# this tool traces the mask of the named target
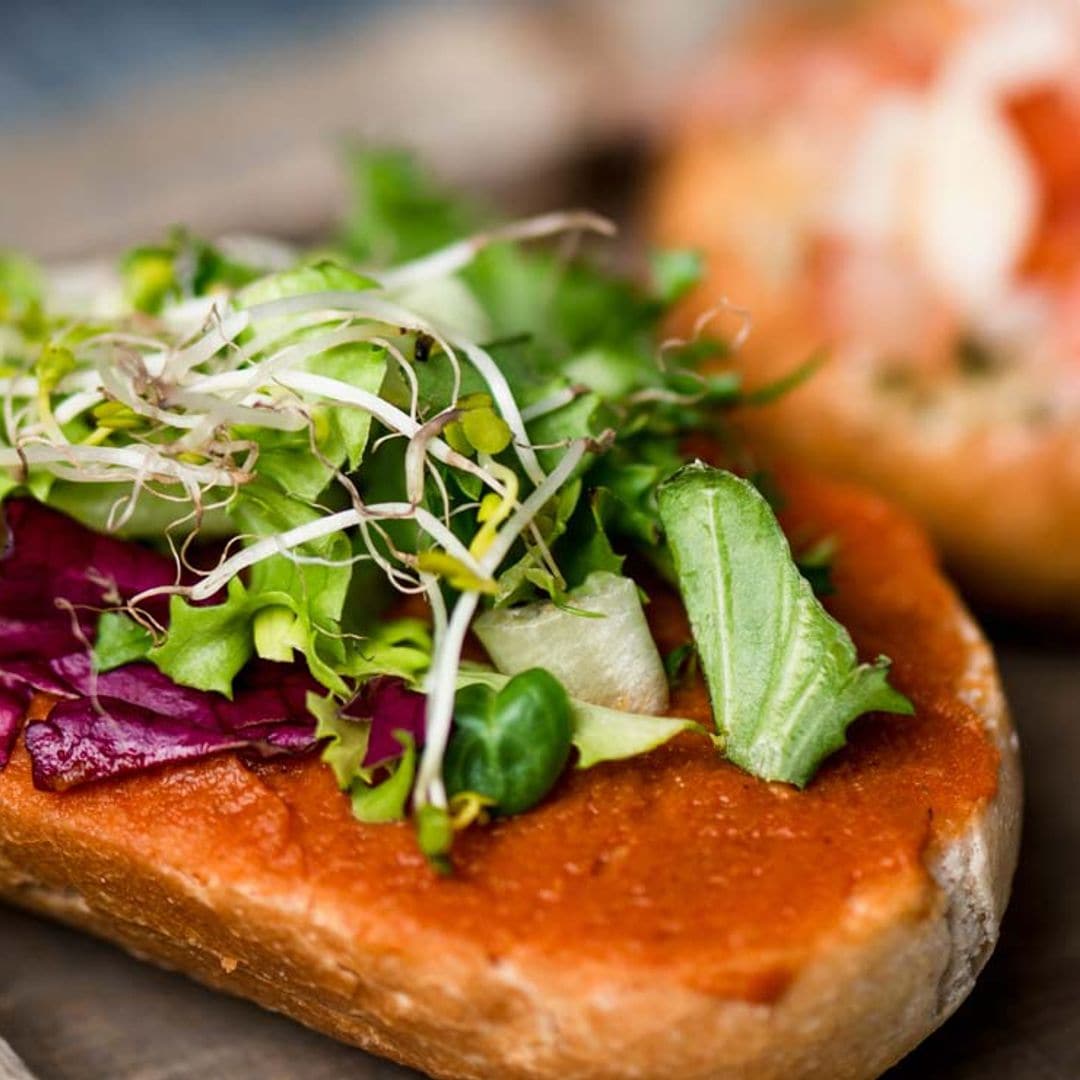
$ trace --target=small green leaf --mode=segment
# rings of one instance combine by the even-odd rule
[[[76,365],[75,357],[71,350],[63,346],[50,343],[45,345],[42,349],[35,367],[35,373],[42,388],[51,392],[63,378],[74,370]]]
[[[371,788],[362,781],[355,781],[351,789],[352,810],[357,819],[366,823],[383,823],[402,820],[406,817],[406,807],[414,782],[416,763],[416,751],[413,739],[408,733],[400,731],[393,734],[405,749],[389,777]]]
[[[673,688],[681,686],[696,675],[698,667],[698,659],[696,647],[692,641],[687,641],[670,651],[664,658],[664,667],[669,681],[669,685]]]
[[[550,790],[564,768],[571,745],[570,705],[565,691],[556,679],[540,668],[514,675],[498,693],[482,684],[469,685],[458,691],[455,707],[455,731],[447,750],[443,775],[449,795],[470,790],[492,799],[497,813],[508,815],[520,813],[537,804]]]
[[[246,591],[238,577],[229,582],[227,600],[219,604],[199,607],[190,605],[180,597],[174,595],[170,601],[169,629],[165,641],[151,650],[147,656],[162,672],[181,684],[199,689],[219,692],[231,698],[233,679],[252,656],[254,650],[251,626],[251,615]]]
[[[652,751],[683,732],[703,732],[702,726],[691,720],[675,717],[635,714],[593,705],[584,706],[575,702],[573,743],[579,753],[577,764],[578,769],[586,769],[602,762],[625,759]]]
[[[743,404],[754,406],[764,406],[776,401],[790,393],[809,379],[824,365],[828,358],[828,354],[823,351],[813,354],[805,361],[773,382],[742,394],[741,399]]]
[[[504,451],[511,441],[511,433],[506,421],[491,408],[480,408],[466,411],[461,420],[461,428],[469,443],[480,453],[495,455]]]
[[[104,612],[99,619],[93,652],[94,668],[99,673],[107,672],[128,663],[146,658],[153,645],[153,637],[147,629],[122,612]]]
[[[280,662],[291,662],[296,649],[303,651],[307,644],[307,635],[300,620],[290,606],[272,604],[258,611],[253,620],[253,636],[255,652],[260,658]]]
[[[565,535],[559,542],[555,550],[556,561],[565,578],[567,586],[572,588],[583,583],[590,574],[601,571],[621,575],[624,557],[615,553],[607,534],[607,525],[613,513],[615,500],[608,490],[600,488],[590,492],[587,498],[578,503],[569,521]]]
[[[844,744],[846,729],[855,718],[868,711],[913,712],[910,701],[887,684],[888,661],[882,657],[873,665],[859,664],[854,645],[846,630],[826,612],[793,562],[788,543],[767,501],[748,481],[698,462],[684,468],[659,489],[659,508],[709,689],[718,730],[728,759],[756,776],[805,786],[823,759]]]
[[[307,710],[317,721],[315,735],[316,740],[326,740],[320,758],[330,767],[341,790],[349,790],[355,780],[371,781],[371,771],[363,768],[363,761],[367,751],[371,722],[342,715],[338,702],[333,696],[323,697],[310,691],[306,697]]]

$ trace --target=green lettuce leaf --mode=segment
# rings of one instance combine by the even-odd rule
[[[148,657],[162,672],[181,684],[204,690],[217,691],[231,698],[233,679],[253,655],[254,649],[251,621],[251,607],[247,591],[237,577],[229,582],[227,599],[217,605],[193,606],[177,595],[170,598],[169,632],[162,643],[150,650]]]
[[[345,646],[339,631],[351,575],[351,543],[342,532],[303,545],[297,552],[304,559],[324,560],[298,562],[283,555],[275,555],[252,566],[245,606],[249,622],[269,607],[283,607],[292,612],[296,620],[288,630],[290,641],[303,643],[302,651],[312,675],[329,689],[342,693],[346,690],[339,672],[345,657]],[[241,531],[258,537],[278,534],[320,518],[318,511],[267,482],[258,481],[244,488],[232,513]],[[281,654],[267,657],[282,660]]]
[[[321,755],[322,760],[330,767],[341,790],[348,790],[358,780],[366,784],[371,784],[373,769],[363,767],[363,761],[367,751],[371,724],[369,720],[357,719],[342,715],[337,700],[332,696],[323,697],[309,692],[306,703],[309,713],[317,719],[315,736],[317,740],[326,740]]]
[[[402,757],[395,763],[389,776],[374,786],[369,786],[361,780],[355,781],[350,788],[353,814],[360,821],[366,823],[384,823],[405,819],[408,800],[412,789],[416,768],[416,747],[411,734],[398,731],[395,736],[405,749]]]
[[[123,613],[106,611],[100,616],[93,651],[94,669],[101,674],[128,663],[146,658],[153,646],[153,638],[148,630]]]
[[[730,760],[758,777],[805,786],[825,757],[844,745],[846,729],[855,718],[871,710],[912,714],[911,702],[887,683],[889,660],[880,657],[874,664],[859,664],[853,642],[845,629],[825,611],[792,559],[789,545],[768,503],[751,483],[725,471],[697,463],[684,467],[659,489],[659,509],[709,688],[723,751]]]

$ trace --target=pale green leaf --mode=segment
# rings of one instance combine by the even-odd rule
[[[851,636],[821,605],[793,561],[787,541],[768,503],[752,484],[728,472],[697,463],[685,467],[659,489],[659,508],[712,700],[714,714],[726,757],[758,777],[806,785],[823,759],[844,744],[847,726],[860,715],[869,711],[912,712],[911,702],[887,683],[888,660],[860,665]]]

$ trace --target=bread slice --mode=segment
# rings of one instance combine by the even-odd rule
[[[1061,311],[983,368],[966,369],[960,359],[965,325],[915,267],[883,267],[871,258],[847,276],[867,282],[862,312],[838,311],[825,282],[832,242],[822,224],[845,179],[844,156],[867,121],[859,105],[897,99],[935,72],[983,7],[949,0],[899,0],[884,3],[813,8],[785,4],[718,52],[674,123],[647,202],[648,228],[657,243],[698,248],[707,254],[707,279],[681,308],[673,331],[689,335],[701,314],[729,303],[752,313],[752,331],[734,361],[754,386],[765,385],[787,374],[818,350],[828,359],[811,380],[766,408],[748,410],[742,421],[758,446],[848,479],[869,484],[904,505],[927,526],[961,584],[982,602],[1013,612],[1080,616],[1080,385]],[[819,66],[835,74],[837,102],[830,110],[800,101],[800,79],[828,88]],[[880,311],[897,287],[909,311],[901,330],[885,329],[900,318]],[[1038,285],[1039,303],[1061,310],[1064,287]],[[736,324],[721,311],[710,329],[726,333]],[[954,261],[963,264],[968,255],[961,246]]]
[[[439,878],[419,858],[407,827],[359,825],[317,760],[246,767],[231,756],[57,795],[34,790],[22,748],[0,776],[0,894],[117,943],[131,952],[277,1010],[327,1034],[440,1076],[479,1078],[854,1078],[878,1075],[944,1020],[967,994],[994,945],[1016,857],[1021,796],[1016,748],[989,648],[939,573],[923,536],[906,518],[871,495],[804,476],[786,478],[788,535],[837,537],[835,608],[866,655],[892,654],[895,680],[917,703],[916,717],[864,717],[849,743],[803,792],[743,775],[692,738],[639,759],[572,774],[538,810],[462,837],[455,877]],[[681,639],[686,626],[673,599],[650,605],[662,646]],[[675,711],[708,710],[699,687],[676,693]]]

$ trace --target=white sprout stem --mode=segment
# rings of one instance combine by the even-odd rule
[[[519,506],[499,531],[491,546],[480,561],[484,577],[492,576],[522,532],[529,526],[536,514],[569,478],[584,456],[587,450],[587,440],[581,439],[572,443],[557,465],[541,484]]]
[[[278,375],[275,381],[286,388],[356,406],[368,412],[391,430],[412,439],[422,426],[407,414],[381,397],[339,380],[307,372],[286,372]],[[475,476],[499,494],[504,492],[503,486],[469,458],[455,451],[444,441],[436,437],[428,441],[427,447],[432,456],[444,464]]]
[[[134,445],[116,448],[75,445],[55,446],[34,443],[18,448],[0,448],[0,466],[17,468],[27,464],[33,465],[66,464],[77,467],[82,463],[96,464],[149,473],[156,477],[182,480],[186,478],[196,479],[213,486],[234,484],[234,477],[226,471],[209,466],[182,463],[155,453],[146,446]]]
[[[252,320],[251,309],[232,312],[222,319],[211,319],[209,329],[190,345],[168,356],[163,365],[172,380],[178,381],[189,371],[211,359],[217,352],[231,344],[238,335],[249,326]]]
[[[579,388],[571,386],[560,389],[547,397],[521,409],[521,418],[527,423],[556,411],[570,404],[580,396],[581,392]]]
[[[404,463],[407,496],[412,503],[419,503],[423,497],[428,444],[450,423],[457,419],[459,411],[451,408],[437,415],[418,427],[415,433],[410,439],[406,449]]]
[[[297,365],[314,356],[339,346],[367,340],[369,334],[363,330],[346,329],[302,341],[286,347],[251,368],[240,369],[229,374],[236,376],[235,384],[230,388],[232,395],[201,419],[183,441],[186,446],[196,446],[229,416],[229,410],[236,407],[243,398],[268,382],[275,372]],[[297,427],[304,426],[302,419]]]
[[[477,234],[447,246],[426,256],[377,274],[382,286],[389,290],[407,288],[430,280],[448,276],[467,266],[485,248],[495,243],[531,240],[577,230],[586,230],[610,237],[615,235],[616,227],[610,220],[589,211],[580,210],[547,213]]]
[[[479,591],[466,591],[460,595],[441,640],[437,642],[425,685],[427,696],[425,711],[425,744],[417,776],[414,798],[414,811],[429,803],[443,809],[448,804],[442,774],[442,766],[452,722],[457,675],[464,641],[480,598]]]
[[[32,376],[16,376],[0,379],[0,393],[15,398],[32,398],[37,395],[39,387],[38,379]],[[100,379],[96,371],[75,372],[63,378],[56,387],[56,392],[65,392],[97,389],[100,385]]]
[[[412,439],[421,426],[401,410],[380,396],[339,380],[309,372],[297,372],[287,371],[276,374],[274,381],[285,388],[355,406],[375,417],[387,428]]]
[[[54,415],[58,424],[64,425],[104,400],[103,396],[99,391],[87,390],[72,394],[54,408]]]
[[[453,353],[450,344],[436,327],[392,300],[369,291],[328,291],[283,298],[253,306],[245,312],[252,320],[308,313],[312,311],[346,311],[393,326],[420,331],[433,337],[448,353]],[[543,483],[544,475],[534,452],[528,444],[528,436],[516,402],[501,369],[485,351],[471,342],[453,341],[454,345],[464,351],[490,388],[493,398],[514,436],[514,450],[528,477],[535,484]],[[217,333],[220,338],[228,324],[226,319]],[[191,389],[206,389],[205,383]]]
[[[444,597],[440,588],[438,575],[424,572],[419,575],[425,590],[432,613],[433,638],[439,641],[446,634],[448,616]]]
[[[494,360],[485,350],[469,342],[459,341],[458,346],[485,380],[491,390],[492,398],[513,435],[513,448],[526,474],[536,486],[545,482],[545,474],[534,451],[531,447],[523,418],[505,376]]]
[[[430,512],[406,502],[373,504],[361,510],[349,509],[305,524],[256,542],[226,560],[189,591],[193,601],[205,600],[219,591],[239,572],[275,554],[283,554],[294,548],[365,522],[386,519],[412,519],[451,555],[466,565],[470,571],[478,576],[484,576],[480,564],[446,526]]]

